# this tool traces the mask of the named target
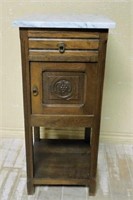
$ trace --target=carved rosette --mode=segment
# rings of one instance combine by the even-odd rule
[[[72,92],[72,85],[70,81],[66,80],[62,79],[64,80],[59,80],[55,82],[54,83],[52,86],[52,92],[57,96],[61,98],[67,98],[71,96]]]

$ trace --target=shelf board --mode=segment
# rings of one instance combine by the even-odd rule
[[[61,184],[64,183],[80,183],[79,179],[86,180],[90,179],[89,178],[90,156],[90,148],[88,143],[84,140],[66,140],[48,139],[42,140],[38,142],[35,142],[34,147],[34,173],[35,171],[34,178],[37,180],[38,184],[40,179],[40,183],[45,181],[42,180],[45,179],[50,180],[51,184],[53,179],[53,184],[57,182]]]

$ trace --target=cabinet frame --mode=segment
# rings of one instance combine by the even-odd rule
[[[23,86],[24,115],[25,131],[26,156],[27,174],[27,186],[28,194],[34,194],[35,185],[44,185],[46,184],[51,185],[55,184],[56,185],[85,185],[89,187],[89,194],[94,196],[96,189],[96,177],[97,165],[98,151],[100,128],[101,108],[102,100],[102,96],[104,76],[106,50],[108,29],[87,29],[52,29],[24,28],[20,28],[21,50],[22,64]],[[89,115],[85,114],[80,115],[76,114],[68,115],[52,115],[36,114],[32,114],[31,95],[31,80],[30,78],[31,74],[30,67],[30,63],[36,61],[29,53],[29,37],[36,36],[39,34],[44,34],[44,31],[50,38],[52,35],[52,31],[57,32],[57,35],[64,34],[64,36],[66,32],[72,33],[77,31],[77,35],[93,35],[99,38],[98,59],[97,61],[95,60],[86,59],[85,62],[97,62],[98,68],[97,74],[96,89],[96,93],[95,106],[94,113]],[[85,128],[85,141],[88,141],[89,155],[90,156],[89,160],[90,162],[88,171],[90,176],[86,180],[80,179],[72,179],[66,180],[64,179],[60,180],[54,179],[36,178],[34,171],[34,153],[35,145],[40,142],[39,131],[40,126],[59,128],[62,127],[77,127],[77,126]],[[48,62],[54,62],[49,58]],[[80,61],[77,60],[78,63],[83,62],[85,60]],[[33,140],[33,132],[34,134],[34,143]],[[40,61],[42,57],[40,57]]]

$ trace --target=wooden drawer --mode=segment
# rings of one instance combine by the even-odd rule
[[[99,46],[99,40],[89,39],[46,39],[48,38],[44,39],[30,38],[29,41],[29,49],[39,49],[56,50],[60,50],[61,47],[64,47],[64,53],[65,51],[66,50],[97,50]]]
[[[29,34],[29,59],[35,61],[60,61],[81,62],[97,62],[98,60],[99,37],[99,35],[95,33],[89,33],[83,32],[79,33],[75,32],[67,32],[69,31],[64,32],[48,31],[50,32],[42,31],[35,32],[30,31]]]

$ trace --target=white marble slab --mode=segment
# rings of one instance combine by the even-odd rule
[[[86,15],[88,14],[80,15],[76,15],[72,14],[74,15],[37,15],[27,16],[20,19],[15,20],[13,23],[14,26],[21,27],[27,27],[50,28],[91,28],[95,29],[102,28],[104,29],[109,28],[115,28],[115,22],[111,20],[107,17],[100,15]]]

